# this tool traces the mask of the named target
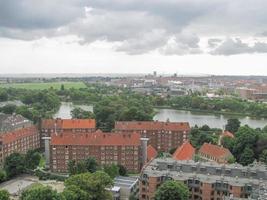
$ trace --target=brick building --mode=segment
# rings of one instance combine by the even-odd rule
[[[65,132],[51,135],[50,150],[50,169],[55,172],[59,172],[63,173],[68,171],[68,162],[71,160],[80,161],[85,159],[89,157],[94,157],[100,165],[111,164],[120,164],[126,167],[126,169],[132,172],[139,172],[141,168],[142,163],[142,159],[141,155],[142,153],[140,133],[106,133],[99,131],[92,133],[77,133]],[[146,149],[143,150],[147,151]]]
[[[30,126],[25,128],[17,129],[13,131],[2,133],[0,136],[0,164],[2,165],[6,157],[15,152],[26,154],[27,151],[31,149],[35,149],[40,147],[40,137],[38,129],[34,126]]]
[[[189,123],[185,122],[172,122],[146,121],[140,122],[142,121],[131,121],[127,122],[119,121],[115,123],[115,131],[118,132],[138,132],[140,133],[142,137],[146,137],[149,138],[148,144],[152,145],[158,152],[162,151],[166,152],[174,148],[176,148],[180,146],[187,140],[190,130],[190,128]]]
[[[188,186],[190,193],[190,200],[221,200],[231,196],[234,198],[247,198],[252,195],[258,188],[267,187],[267,170],[265,166],[255,164],[252,166],[245,167],[241,165],[235,164],[227,165],[208,162],[181,161],[182,160],[177,161],[170,158],[159,158],[151,161],[142,171],[140,178],[139,190],[140,192],[139,200],[150,200],[154,199],[155,192],[159,186],[167,180],[175,180],[183,182],[184,184]]]
[[[212,161],[214,161],[218,163],[228,163],[229,159],[233,158],[233,156],[231,152],[227,149],[221,146],[211,144],[207,143],[204,143],[201,147],[198,152],[198,154],[201,160]]]
[[[41,130],[42,136],[50,136],[50,134],[55,132],[56,129],[57,133],[65,132],[69,132],[76,133],[85,132],[89,133],[90,132],[94,132],[96,129],[96,123],[95,119],[61,119],[57,118],[59,119],[43,119],[41,123]]]

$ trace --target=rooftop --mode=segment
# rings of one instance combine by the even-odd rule
[[[241,186],[248,185],[246,184],[252,185],[267,184],[267,167],[263,165],[258,164],[254,164],[246,167],[238,164],[232,164],[228,165],[209,162],[197,162],[190,160],[184,161],[180,160],[178,161],[171,158],[157,158],[152,161],[149,165],[147,165],[143,171],[143,174],[154,177],[161,177],[163,176],[170,177],[176,180],[180,180],[197,179],[203,182],[210,183],[223,182],[227,182],[232,185]]]
[[[158,153],[155,148],[151,145],[148,145],[147,150],[147,159],[148,161],[152,160],[152,159],[157,157]]]
[[[223,147],[215,145],[208,143],[204,143],[199,150],[199,154],[200,153],[211,156],[212,157],[217,158],[221,158],[225,156],[232,155],[230,151],[227,149]]]
[[[172,157],[173,159],[178,160],[193,160],[193,159],[195,152],[195,148],[191,145],[189,141],[188,141],[184,143],[179,147],[177,148]]]
[[[45,129],[55,129],[53,128],[62,129],[93,129],[96,127],[96,123],[95,119],[45,119],[43,120],[42,121],[42,128]]]
[[[169,122],[151,121],[117,121],[115,124],[115,129],[118,130],[137,130],[135,131],[144,130],[159,130],[178,131],[189,131],[190,129],[189,123],[187,122]]]
[[[139,146],[140,144],[140,134],[138,133],[128,133],[130,134],[124,133],[105,133],[99,130],[93,133],[76,133],[74,134],[69,132],[65,132],[57,134],[55,134],[55,133],[51,135],[51,145],[83,145],[110,146],[114,145],[121,146]]]

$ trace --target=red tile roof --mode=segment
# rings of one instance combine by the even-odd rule
[[[227,137],[234,138],[234,134],[228,131],[224,131],[223,136],[223,137]]]
[[[147,150],[147,161],[149,161],[156,157],[158,154],[158,153],[154,147],[150,145],[148,145]]]
[[[93,133],[75,133],[75,134],[67,132],[62,133],[55,135],[57,134],[52,134],[51,137],[51,145],[87,145],[106,146],[114,146],[112,145],[121,146],[139,146],[140,144],[140,134],[138,133],[128,133],[130,134],[122,133],[104,133],[99,130]]]
[[[0,135],[0,139],[3,143],[4,144],[10,143],[19,139],[32,135],[39,134],[37,129],[36,126],[32,126],[30,127],[19,129],[9,132],[4,133]]]
[[[95,129],[96,127],[96,123],[95,119],[46,119],[42,120],[42,128],[45,129],[54,129],[56,124],[56,126],[59,129]]]
[[[134,130],[138,131],[145,130],[159,130],[178,131],[189,131],[190,129],[189,123],[187,122],[168,122],[150,121],[117,121],[115,124],[115,130]]]
[[[190,142],[186,141],[188,142],[183,143],[180,147],[177,148],[172,157],[174,158],[172,159],[179,160],[192,160],[194,156],[195,152],[195,148],[190,144]]]
[[[209,155],[210,156],[218,159],[224,157],[231,155],[232,155],[230,151],[227,149],[223,147],[207,143],[204,143],[199,150],[199,153],[201,153],[205,155]]]

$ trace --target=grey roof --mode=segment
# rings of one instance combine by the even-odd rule
[[[203,182],[211,183],[222,182],[237,186],[242,186],[249,185],[254,186],[262,184],[267,184],[267,169],[265,165],[256,164],[249,166],[245,167],[241,165],[237,164],[224,165],[210,162],[179,161],[174,160],[171,158],[161,158],[153,160],[144,170],[143,173],[149,176],[158,177],[170,177],[176,180],[180,180],[197,179]]]

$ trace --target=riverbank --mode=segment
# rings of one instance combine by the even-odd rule
[[[225,111],[220,111],[204,110],[196,109],[186,108],[188,109],[182,108],[178,108],[170,106],[156,106],[153,108],[158,109],[171,109],[179,111],[189,111],[193,113],[200,114],[205,114],[222,115],[230,116],[243,117],[249,117],[257,119],[267,119],[266,117],[261,117],[254,115],[252,115],[248,113],[241,113]]]

